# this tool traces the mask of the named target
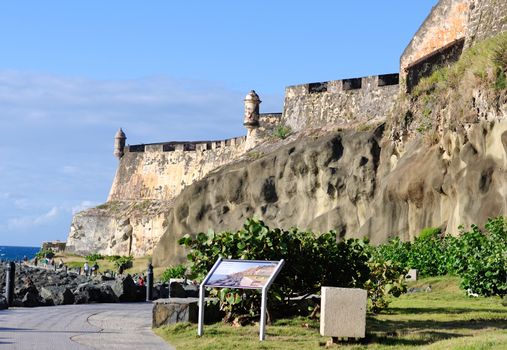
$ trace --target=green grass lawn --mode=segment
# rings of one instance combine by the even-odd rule
[[[58,263],[61,258],[69,268],[73,268],[82,267],[86,261],[85,257],[69,254],[60,254],[55,255],[55,261]],[[148,264],[151,258],[147,256],[143,257],[135,258],[132,263],[132,267],[125,270],[124,272],[131,274],[142,273],[146,273]],[[103,273],[105,270],[117,271],[117,269],[114,264],[114,263],[106,259],[100,259],[96,261],[100,268],[99,271]],[[156,267],[158,268],[154,268],[154,275],[156,280],[160,278],[165,268],[161,267]],[[89,264],[93,266],[93,261]]]
[[[501,298],[469,298],[458,287],[459,279],[452,277],[425,278],[408,286],[419,288],[430,284],[433,291],[407,294],[393,300],[389,308],[383,314],[367,317],[367,338],[357,343],[342,343],[332,347],[343,349],[475,349],[507,349],[507,307],[501,306]],[[201,338],[196,336],[197,325],[182,323],[155,329],[157,333],[178,349],[210,349],[230,350],[235,349],[324,349],[327,338],[319,336],[319,321],[304,318],[280,319],[266,327],[266,342],[258,342],[259,325],[236,327],[220,323],[204,326],[205,335]]]

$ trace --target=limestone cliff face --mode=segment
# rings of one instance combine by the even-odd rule
[[[152,201],[129,202],[125,201],[112,201],[98,207],[86,210],[74,216],[67,241],[66,251],[73,254],[85,255],[96,252],[106,255],[126,255],[143,256],[151,254],[161,235],[165,230],[165,220],[170,202]]]
[[[240,228],[246,219],[255,215],[271,225],[288,228],[295,226],[320,231],[336,229],[341,236],[351,232],[357,232],[370,215],[368,211],[377,186],[376,177],[380,154],[379,144],[382,133],[381,127],[373,131],[357,132],[351,130],[341,131],[327,135],[305,135],[271,151],[259,149],[252,154],[256,159],[249,159],[224,167],[183,190],[168,213],[166,231],[154,251],[153,259],[156,265],[166,265],[183,261],[185,254],[176,241],[185,233],[195,233],[212,228],[216,230],[232,230]]]
[[[413,239],[424,227],[441,227],[449,234],[458,234],[458,225],[484,224],[490,216],[507,215],[507,120],[492,122],[485,121],[471,125],[465,133],[448,132],[439,144],[428,146],[421,137],[408,143],[402,156],[398,155],[392,142],[383,142],[379,186],[370,210],[371,216],[360,229],[360,234],[371,238],[374,243],[381,243],[391,236],[397,236],[406,240]]]
[[[507,215],[507,120],[474,123],[463,134],[452,132],[446,134],[441,144],[428,145],[422,137],[415,137],[406,144],[402,155],[398,154],[395,142],[382,137],[382,127],[370,132],[344,131],[312,140],[297,140],[258,159],[227,166],[185,189],[176,200],[168,213],[166,231],[154,251],[154,264],[169,265],[184,261],[185,253],[176,241],[184,234],[206,231],[210,228],[217,230],[234,230],[240,228],[246,218],[255,215],[261,218],[269,225],[287,228],[294,226],[320,231],[336,229],[341,237],[369,237],[373,243],[381,243],[394,236],[407,240],[413,239],[424,227],[441,227],[450,234],[456,234],[459,225],[484,224],[489,216]]]

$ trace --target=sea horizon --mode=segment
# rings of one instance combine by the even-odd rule
[[[0,261],[16,261],[21,260],[25,257],[31,260],[40,249],[40,247],[28,246],[20,246],[0,245]]]

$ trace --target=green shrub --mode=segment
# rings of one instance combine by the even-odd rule
[[[291,131],[291,128],[287,126],[278,126],[274,133],[275,136],[281,139],[285,139],[286,138],[290,135]]]
[[[399,237],[395,237],[390,239],[388,243],[381,245],[379,245],[375,251],[376,256],[377,255],[376,259],[380,261],[390,261],[394,264],[400,267],[409,269],[410,265],[409,261],[411,249],[411,243],[401,241]]]
[[[45,250],[41,249],[36,253],[36,257],[39,259],[45,258],[52,259],[55,255],[54,251],[50,248]]]
[[[484,296],[498,295],[502,296],[507,294],[507,219],[500,217],[489,220],[485,226],[486,232],[482,233],[477,226],[472,226],[472,230],[467,232],[462,232],[460,239],[460,244],[461,252],[459,260],[460,264],[457,272],[461,279],[461,287],[465,289]]]
[[[410,268],[418,269],[420,276],[438,276],[447,274],[447,270],[445,262],[445,252],[443,248],[442,240],[438,238],[421,238],[417,237],[411,245],[408,263]]]
[[[133,260],[133,256],[125,256],[113,255],[115,256],[111,256],[107,257],[108,260],[112,262],[117,269],[127,269],[132,267]]]
[[[258,219],[248,219],[241,230],[234,232],[224,232],[216,233],[211,230],[206,234],[200,232],[194,239],[187,234],[178,242],[191,250],[188,256],[194,277],[202,279],[218,258],[256,260],[276,260],[285,259],[285,264],[271,289],[269,294],[271,311],[285,314],[305,312],[305,299],[312,294],[319,293],[322,286],[363,287],[370,278],[370,269],[368,263],[371,256],[371,248],[366,241],[351,239],[337,243],[336,231],[319,234],[294,228],[289,230],[271,229]],[[226,311],[228,320],[240,315],[259,315],[260,295],[257,291],[225,289],[214,290],[210,293],[219,298],[222,310]]]
[[[413,243],[403,242],[396,238],[383,245],[378,246],[375,253],[378,260],[391,260],[393,264],[403,268],[413,268],[418,269],[421,276],[435,276],[449,274],[454,274],[461,277],[461,287],[465,289],[484,296],[497,295],[507,295],[507,221],[503,216],[487,220],[484,234],[477,225],[472,225],[470,230],[465,232],[461,227],[459,237],[448,236],[440,237],[437,229],[425,229]]]
[[[368,292],[368,307],[371,312],[376,313],[388,307],[390,294],[397,297],[406,292],[405,277],[407,269],[403,268],[389,260],[385,261],[374,258],[370,260],[368,264],[370,271],[370,277],[366,282],[364,286]]]
[[[93,253],[91,254],[86,256],[85,259],[90,262],[95,262],[95,261],[104,259],[104,258],[101,254],[97,253]]]
[[[168,282],[170,279],[175,278],[185,278],[186,268],[184,265],[180,264],[178,265],[169,267],[162,273],[161,280],[163,282]]]
[[[441,229],[439,228],[432,227],[429,227],[422,229],[419,234],[418,237],[420,240],[424,240],[437,239],[441,232]]]

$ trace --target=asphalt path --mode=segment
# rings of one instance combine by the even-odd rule
[[[91,304],[28,308],[14,308],[0,311],[0,349],[39,350],[68,350],[111,349],[174,349],[153,333],[151,327],[153,307],[151,303],[120,303],[116,304]]]

